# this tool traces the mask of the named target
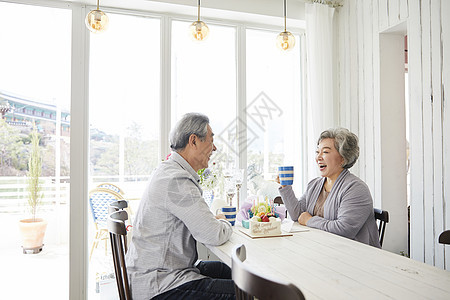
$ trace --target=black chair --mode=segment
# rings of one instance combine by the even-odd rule
[[[389,221],[389,213],[386,211],[380,209],[374,208],[374,213],[375,219],[379,221],[378,224],[378,229],[380,246],[382,246],[384,238],[385,231],[386,225]]]
[[[250,270],[248,266],[243,263],[246,258],[246,250],[245,245],[239,245],[234,247],[232,254],[232,278],[235,285],[236,299],[241,300],[254,299],[256,298],[262,300],[276,299],[291,300],[305,300],[304,296],[300,290],[295,285],[277,280],[273,279],[269,279],[256,274],[256,272]]]
[[[450,230],[446,230],[442,232],[439,236],[439,243],[444,244],[445,244],[449,245],[450,243]]]
[[[283,200],[282,200],[281,196],[278,196],[274,198],[274,203],[280,205],[284,204]]]
[[[131,299],[131,295],[128,282],[127,271],[125,262],[126,244],[126,237],[127,233],[126,226],[123,220],[115,219],[110,216],[107,220],[107,226],[110,236],[113,259],[114,266],[116,279],[120,300],[127,300]]]
[[[274,203],[279,205],[283,205],[284,203],[281,197],[282,196],[278,196],[274,198]],[[288,211],[286,210],[285,218],[289,217],[288,216]]]

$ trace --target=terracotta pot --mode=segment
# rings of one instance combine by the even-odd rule
[[[19,221],[19,226],[22,237],[22,246],[25,254],[25,250],[33,250],[33,253],[37,253],[42,250],[43,242],[44,237],[47,225],[48,222],[42,219],[37,218],[33,222],[33,219],[24,219]]]

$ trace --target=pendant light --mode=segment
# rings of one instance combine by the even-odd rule
[[[209,29],[207,25],[202,21],[200,19],[200,0],[198,0],[198,19],[190,25],[190,30],[192,38],[196,41],[201,41],[207,38],[207,37],[209,33]]]
[[[286,29],[286,0],[284,0],[284,31],[280,33],[277,37],[276,41],[277,47],[284,51],[289,50],[291,50],[295,45],[295,38],[292,33],[288,32]]]
[[[103,11],[99,10],[99,0],[97,0],[97,9],[95,10],[90,11],[87,15],[85,19],[85,23],[87,27],[91,32],[95,33],[99,33],[105,31],[108,27],[109,23],[109,19],[108,17]]]

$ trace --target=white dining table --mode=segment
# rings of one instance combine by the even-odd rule
[[[303,293],[307,299],[446,299],[450,299],[450,272],[416,261],[412,259],[320,230],[304,227],[307,231],[293,233],[292,236],[253,239],[240,231],[241,226],[237,224],[229,241],[220,246],[204,245],[216,256],[231,267],[231,253],[234,246],[240,244],[244,244],[247,250],[247,258],[245,262],[252,269],[260,274],[295,284]]]

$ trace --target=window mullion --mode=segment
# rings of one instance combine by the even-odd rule
[[[237,74],[236,78],[237,92],[237,103],[236,108],[237,122],[236,127],[237,145],[236,145],[238,153],[239,169],[247,169],[247,124],[246,111],[245,109],[247,104],[246,95],[247,97],[246,82],[246,26],[238,25],[236,33],[236,70]],[[247,198],[247,182],[245,179],[241,191],[243,200]]]
[[[170,147],[168,140],[171,126],[171,51],[171,40],[172,34],[171,30],[172,26],[171,25],[172,19],[164,15],[161,19],[161,50],[160,54],[161,58],[160,70],[161,74],[160,91],[160,126],[159,149],[159,159],[164,160]]]
[[[84,25],[84,17],[86,13],[85,7],[77,6],[74,5],[72,12],[72,55],[71,84],[72,88],[71,95],[71,122],[70,145],[70,257],[69,261],[70,269],[69,299],[87,299],[88,258],[87,253],[87,228],[88,224],[87,219],[88,170],[89,119],[88,82],[89,78],[88,65],[89,37],[86,29]]]

